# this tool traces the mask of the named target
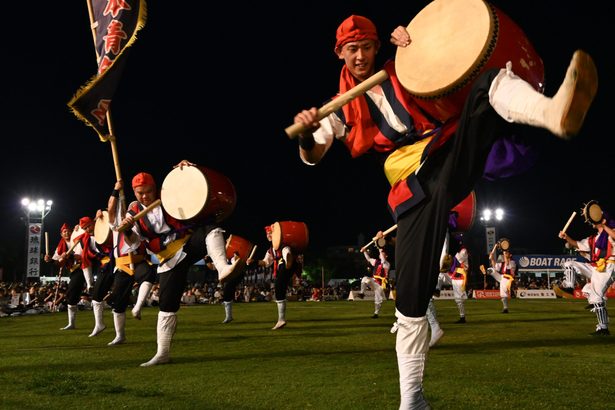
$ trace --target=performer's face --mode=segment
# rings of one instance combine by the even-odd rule
[[[344,44],[338,54],[339,58],[344,60],[346,65],[354,77],[361,81],[362,81],[370,77],[374,73],[375,57],[378,51],[380,44],[378,41],[370,40],[360,40],[362,41],[351,42]]]
[[[66,239],[70,238],[71,232],[71,231],[67,229],[63,229],[65,230],[62,230],[61,235],[64,239]]]
[[[155,186],[151,185],[142,185],[134,188],[134,193],[137,200],[139,202],[145,206],[149,206],[156,198],[156,191]]]

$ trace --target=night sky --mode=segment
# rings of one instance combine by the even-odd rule
[[[149,1],[147,22],[131,50],[112,108],[122,175],[127,184],[137,171],[151,172],[159,183],[182,158],[219,171],[233,180],[238,195],[235,211],[223,224],[228,231],[265,246],[264,225],[288,219],[307,222],[310,230],[310,248],[317,250],[333,245],[359,246],[378,230],[394,225],[385,205],[388,186],[381,168],[369,158],[351,159],[344,145],[338,142],[318,166],[309,168],[299,160],[296,143],[283,133],[300,109],[321,105],[336,93],[341,63],[333,52],[337,25],[350,14],[363,14],[376,22],[383,45],[379,55],[383,62],[396,52],[387,39],[396,25],[407,25],[413,16],[428,3],[423,1],[401,3],[393,1],[347,2],[296,1],[275,9],[263,2],[244,5],[227,2],[208,8],[204,2]],[[20,201],[23,196],[51,198],[55,205],[44,221],[53,246],[58,242],[61,223],[77,223],[79,218],[104,207],[116,179],[110,147],[68,110],[67,101],[96,72],[95,57],[85,1],[36,3],[10,2],[5,5],[2,33],[3,68],[0,115],[3,137],[1,167],[4,178],[0,199],[2,266],[23,257],[25,229]],[[506,210],[505,220],[497,227],[499,235],[510,237],[513,249],[531,253],[561,253],[562,241],[556,237],[572,212],[594,198],[608,211],[615,213],[613,139],[608,120],[613,116],[608,97],[613,92],[612,21],[615,16],[612,3],[595,0],[573,2],[520,0],[492,2],[521,26],[544,61],[546,94],[551,97],[559,86],[574,50],[581,47],[594,57],[600,77],[599,91],[579,137],[566,143],[543,130],[525,129],[540,152],[539,163],[523,175],[494,182],[482,181],[476,188],[478,208],[501,206]],[[591,232],[578,216],[568,231],[578,239]],[[484,245],[484,228],[478,221],[465,239]]]

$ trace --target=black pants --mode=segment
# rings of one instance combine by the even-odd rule
[[[145,281],[155,283],[156,276],[155,267],[144,261],[143,261],[135,265],[134,270],[134,275],[130,275],[127,273],[118,269],[116,272],[111,295],[109,299],[109,303],[115,313],[124,313],[127,307],[130,302],[133,286],[135,282],[139,285]]]
[[[417,175],[426,196],[423,200],[398,218],[395,256],[397,280],[396,285],[397,290],[396,307],[403,315],[410,317],[420,317],[425,316],[428,304],[436,285],[439,272],[439,262],[448,224],[449,211],[469,194],[482,176],[488,155],[494,142],[503,135],[509,124],[495,112],[489,102],[488,91],[493,79],[498,73],[499,69],[493,69],[481,75],[474,85],[464,107],[457,131],[444,146],[429,157]]]
[[[287,290],[291,279],[293,274],[292,269],[287,269],[286,265],[283,259],[280,259],[278,264],[276,276],[275,281],[275,297],[276,301],[281,301],[286,299]]]
[[[223,288],[223,301],[226,302],[233,301],[235,293],[236,288],[243,280],[245,276],[245,271],[241,274],[236,276],[229,280],[224,283]]]
[[[108,293],[112,286],[114,281],[114,264],[110,262],[105,265],[101,267],[98,266],[98,271],[93,291],[92,297],[93,301],[102,302],[105,297]]]
[[[186,254],[185,258],[173,268],[166,272],[159,273],[160,287],[160,311],[169,312],[177,312],[180,307],[181,298],[186,286],[188,270],[192,265],[205,257],[206,251],[205,239],[207,234],[217,226],[209,225],[208,226],[196,228],[189,239],[184,246],[183,250]]]
[[[66,301],[68,305],[77,305],[77,304],[81,298],[85,283],[85,277],[83,272],[81,268],[77,268],[72,272],[70,274],[70,279],[67,290],[66,295]]]

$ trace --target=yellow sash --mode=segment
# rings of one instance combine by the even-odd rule
[[[142,262],[145,258],[144,255],[136,255],[128,254],[130,255],[123,256],[116,258],[116,267],[131,276],[135,275],[134,274],[134,270],[130,268],[130,265]]]
[[[388,282],[387,278],[382,276],[374,275],[374,278],[380,279],[382,283],[381,286],[386,289]]]
[[[392,186],[397,182],[406,178],[419,168],[422,155],[425,148],[431,141],[433,137],[430,136],[410,145],[406,145],[399,148],[390,154],[385,161],[384,168],[385,175],[391,186]]]
[[[167,260],[171,258],[180,250],[181,250],[185,243],[187,242],[191,235],[187,233],[185,236],[172,242],[168,244],[166,248],[159,253],[156,254],[160,264],[164,263]]]

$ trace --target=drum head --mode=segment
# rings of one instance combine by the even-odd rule
[[[109,216],[108,211],[102,211],[102,217],[97,219],[95,223],[94,232],[94,237],[97,244],[101,245],[107,243],[110,239],[112,235],[109,223]]]
[[[181,169],[178,167],[173,169],[166,177],[163,182],[161,189],[161,200],[165,211],[173,217],[179,220],[188,220],[197,216],[204,208],[207,202],[209,192],[207,180],[203,172],[198,167],[186,166]]]
[[[384,238],[378,238],[377,240],[376,238],[375,245],[379,248],[384,248],[386,245],[386,239]]]
[[[499,248],[503,251],[509,251],[510,249],[510,241],[506,238],[501,238],[498,242]]]
[[[410,93],[420,97],[435,97],[444,95],[461,87],[475,75],[479,65],[483,63],[491,42],[494,30],[493,17],[487,4],[482,0],[433,0],[415,16],[407,27],[412,42],[406,47],[398,47],[395,59],[396,72],[401,83]]]
[[[587,223],[598,224],[602,222],[603,218],[603,212],[599,204],[594,200],[593,200],[586,204],[583,210],[583,214]]]

